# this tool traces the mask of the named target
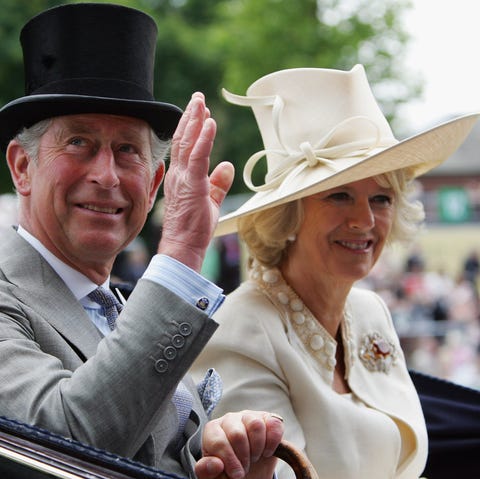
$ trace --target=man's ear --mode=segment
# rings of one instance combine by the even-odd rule
[[[30,173],[28,168],[30,161],[23,147],[16,140],[12,140],[8,145],[6,155],[8,165],[16,191],[23,196],[28,196],[31,190]]]
[[[162,161],[156,171],[153,179],[152,180],[150,193],[149,198],[149,212],[153,208],[159,188],[164,178],[165,174],[165,163]]]

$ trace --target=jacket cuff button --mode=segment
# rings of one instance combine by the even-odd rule
[[[182,348],[185,344],[185,337],[179,334],[175,334],[177,335],[174,335],[171,342],[174,346],[176,348]]]
[[[162,373],[166,372],[168,369],[168,362],[164,359],[160,359],[155,362],[155,366],[154,366],[157,372]]]
[[[176,357],[177,353],[177,349],[172,346],[167,346],[164,350],[164,357],[168,360],[172,360]]]
[[[192,332],[192,326],[188,323],[184,322],[180,324],[179,329],[181,335],[184,336],[189,336]]]

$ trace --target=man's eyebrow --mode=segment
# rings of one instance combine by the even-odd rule
[[[59,130],[61,134],[70,133],[87,133],[92,130],[83,122],[68,118],[70,119],[62,119],[59,125]]]
[[[139,131],[138,131],[134,128],[121,128],[117,131],[121,136],[124,139],[121,141],[125,141],[135,143],[139,143],[139,142],[143,143],[145,139],[143,132]]]
[[[84,120],[80,120],[73,118],[63,118],[60,127],[61,134],[84,134],[91,133],[96,131],[89,123]],[[137,143],[145,140],[141,129],[131,125],[127,126],[123,126],[117,129],[118,134],[122,137],[124,141]]]

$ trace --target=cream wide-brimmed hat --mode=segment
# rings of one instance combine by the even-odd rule
[[[261,133],[265,149],[253,154],[246,163],[243,176],[245,183],[255,194],[235,211],[220,218],[214,235],[219,236],[237,231],[237,218],[332,188],[394,170],[406,169],[413,179],[445,161],[462,143],[479,117],[480,113],[474,113],[454,119],[402,141],[395,138],[371,91],[363,65],[356,65],[349,71],[313,68],[286,69],[264,76],[252,84],[247,91],[247,96],[241,96],[222,90],[224,97],[231,103],[252,108]],[[253,185],[251,175],[256,163],[265,156],[267,161],[267,172],[263,185]]]

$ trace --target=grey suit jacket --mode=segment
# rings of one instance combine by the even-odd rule
[[[140,280],[131,295],[118,320],[116,329],[104,339],[70,290],[38,252],[13,230],[0,232],[0,414],[48,429],[54,432],[181,475],[191,471],[192,457],[200,453],[200,427],[207,419],[192,381],[185,380],[194,395],[194,409],[186,428],[187,444],[179,450],[174,444],[178,426],[177,414],[171,396],[193,361],[216,329],[217,324],[201,311],[183,301],[167,289],[148,280]],[[164,355],[164,348],[174,346],[174,355]]]

